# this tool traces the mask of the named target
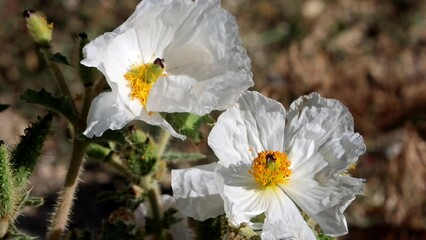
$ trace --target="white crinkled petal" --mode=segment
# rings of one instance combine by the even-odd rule
[[[301,97],[292,103],[287,115],[287,125],[285,130],[286,146],[286,151],[291,152],[291,146],[294,145],[294,141],[298,141],[306,139],[312,140],[314,144],[312,152],[321,152],[324,156],[326,161],[330,163],[334,170],[329,169],[330,174],[337,174],[345,170],[347,166],[356,162],[359,156],[365,152],[365,146],[362,138],[358,133],[354,133],[354,124],[352,116],[346,107],[340,102],[336,100],[322,98],[318,93],[313,93]],[[302,161],[307,160],[302,158],[291,159],[294,164],[298,165],[297,161]]]
[[[180,138],[178,139],[185,140],[186,138],[187,137],[183,135],[176,132],[170,124],[158,113],[153,113],[155,112],[148,113],[145,108],[141,108],[140,112],[136,118],[137,120],[141,120],[151,125],[158,126],[170,133],[173,137]]]
[[[347,207],[355,198],[355,196],[362,193],[364,188],[364,180],[343,176],[338,177],[328,179],[324,182],[319,182],[312,179],[293,179],[288,183],[281,186],[282,188],[289,197],[311,217],[317,221],[325,234],[332,236],[340,236],[348,233],[346,220],[343,214],[344,211]]]
[[[353,131],[353,119],[350,113],[346,107],[338,101],[333,99],[327,99],[323,98],[317,93],[311,93],[311,94],[303,96],[293,102],[290,107],[287,116],[286,139],[293,139],[298,138],[315,140],[319,146],[331,137],[340,136],[343,132]]]
[[[136,117],[131,112],[127,110],[122,100],[118,97],[116,93],[112,92],[105,92],[94,98],[91,104],[88,115],[87,120],[87,127],[83,134],[90,138],[94,136],[101,136],[105,131],[109,129],[114,130],[121,129],[125,125]]]
[[[215,176],[221,187],[219,191],[224,199],[225,211],[229,222],[236,226],[240,225],[242,223],[250,223],[250,219],[264,212],[268,203],[262,195],[262,191],[258,190],[253,178],[248,172],[251,166],[250,164],[222,166],[219,162]]]
[[[223,201],[219,193],[219,189],[215,180],[213,172],[216,166],[216,163],[208,164],[186,169],[172,170],[172,178],[171,182],[173,191],[173,195],[176,200],[176,208],[186,215],[192,217],[197,220],[202,221],[208,218],[215,217],[224,213]]]
[[[93,99],[89,111],[87,121],[87,127],[83,134],[90,138],[94,136],[101,136],[107,129],[116,130],[121,129],[128,123],[133,120],[141,120],[151,125],[158,126],[169,132],[174,137],[184,140],[185,136],[177,133],[168,122],[157,113],[148,114],[143,107],[137,115],[128,109],[128,108],[117,94],[116,92],[105,92]]]
[[[263,196],[267,198],[268,206],[265,213],[266,217],[261,234],[261,238],[265,240],[293,239],[296,240],[312,240],[316,239],[312,231],[308,226],[297,208],[294,204],[281,189],[277,188],[273,189],[267,189],[263,192]]]
[[[267,98],[256,92],[245,91],[239,99],[236,105],[224,112],[218,119],[208,138],[208,143],[223,165],[235,164],[242,162],[250,164],[260,151],[267,150],[284,151],[284,141],[283,137],[284,129],[285,110],[281,104],[274,100]]]
[[[196,1],[196,5],[176,4],[175,9],[158,21],[162,30],[171,25],[179,25],[178,30],[173,37],[173,41],[164,41],[160,46],[165,46],[163,58],[165,59],[167,73],[182,78],[181,82],[185,85],[174,90],[159,81],[154,86],[150,93],[147,106],[150,111],[175,112],[191,112],[201,115],[208,113],[214,109],[223,110],[235,102],[241,92],[253,85],[252,76],[250,69],[250,60],[242,46],[235,18],[226,11],[220,7],[220,1]],[[195,99],[188,104],[186,98]]]

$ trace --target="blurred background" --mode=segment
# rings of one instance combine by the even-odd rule
[[[338,99],[349,108],[354,117],[356,130],[364,137],[367,148],[356,169],[352,171],[352,176],[367,179],[365,196],[360,196],[351,204],[346,213],[350,228],[350,234],[340,239],[426,239],[426,1],[406,0],[271,0],[267,1],[251,0],[223,0],[223,6],[237,17],[243,42],[251,58],[256,90],[283,103],[286,107],[299,96],[315,91],[325,97]],[[46,1],[0,0],[0,14],[3,20],[0,26],[0,103],[13,106],[0,114],[0,137],[10,146],[15,145],[26,126],[45,110],[36,106],[24,103],[19,97],[26,88],[37,89],[44,87],[53,92],[56,87],[25,27],[22,11],[30,8],[44,12],[49,22],[54,22],[54,52],[61,52],[73,63],[76,58],[76,39],[79,33],[84,31],[92,39],[106,31],[112,31],[130,15],[139,1],[104,0],[100,1],[65,0]],[[56,193],[62,185],[71,145],[67,139],[66,122],[56,117],[50,139],[46,143],[43,157],[31,179],[34,195],[46,197],[46,205],[39,209],[29,209],[17,221],[31,233],[43,236],[48,216]],[[101,205],[95,202],[94,197],[99,191],[116,189],[126,183],[104,166],[88,162],[82,181],[71,227],[99,227],[102,218],[116,207],[112,204]],[[72,68],[63,66],[77,99],[81,91],[73,78],[76,74]],[[208,155],[209,148],[203,142],[197,146],[179,145],[186,151],[199,151]]]

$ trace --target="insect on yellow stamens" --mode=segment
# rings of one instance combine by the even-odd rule
[[[154,84],[160,77],[165,75],[164,72],[165,71],[164,67],[164,59],[157,58],[153,63],[149,63],[140,65],[136,65],[132,66],[128,72],[123,75],[128,82],[128,86],[131,88],[130,96],[131,100],[138,99],[142,105],[146,106],[148,95],[151,89]]]
[[[288,159],[286,153],[278,151],[263,151],[257,154],[259,155],[252,161],[252,168],[248,171],[254,178],[259,187],[276,186],[274,185],[285,183],[289,181],[289,178],[292,172],[289,168],[291,163]]]

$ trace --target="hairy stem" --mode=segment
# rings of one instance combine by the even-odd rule
[[[81,173],[81,167],[82,167],[85,150],[87,144],[75,138],[74,141],[74,147],[66,178],[64,187],[60,194],[57,207],[52,219],[51,226],[48,233],[48,240],[56,240],[60,239],[67,225],[68,220],[73,203],[74,195],[78,184],[78,180]]]
[[[85,129],[87,116],[92,98],[92,90],[90,86],[85,89],[85,96],[81,116],[81,120],[78,127],[74,127],[74,137],[73,146],[74,146],[65,181],[64,187],[59,196],[57,202],[57,207],[52,217],[47,239],[52,240],[59,240],[66,228],[73,203],[75,193],[83,167],[84,157],[85,151],[88,143],[78,138],[78,135],[81,129]]]
[[[163,130],[160,135],[160,137],[158,145],[158,149],[157,154],[158,158],[162,158],[161,157],[164,153],[170,140],[171,135],[170,134],[168,131]]]
[[[152,188],[150,189],[149,189],[147,193],[148,199],[150,203],[151,209],[152,207],[153,216],[159,226],[159,232],[156,233],[156,239],[161,240],[166,240],[167,238],[165,230],[164,232],[164,227],[162,226],[163,214],[162,206],[161,201],[159,198],[159,193],[158,195],[156,189]]]

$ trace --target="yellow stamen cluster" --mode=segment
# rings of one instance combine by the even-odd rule
[[[286,153],[278,151],[263,151],[257,154],[259,155],[253,160],[252,168],[248,171],[254,178],[259,187],[264,187],[273,186],[279,184],[285,183],[289,181],[289,177],[292,172],[289,168],[291,163],[288,159]]]
[[[128,85],[131,89],[130,96],[131,99],[138,99],[143,106],[146,106],[148,95],[152,87],[159,77],[164,76],[164,70],[162,65],[155,63],[146,63],[148,64],[137,65],[133,66],[124,76],[127,81],[128,81]]]

